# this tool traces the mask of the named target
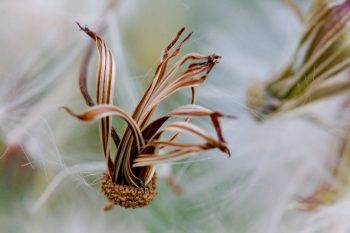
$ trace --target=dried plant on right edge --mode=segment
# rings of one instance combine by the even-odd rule
[[[172,65],[169,65],[170,61],[178,56],[182,46],[190,38],[191,32],[180,41],[184,28],[180,30],[161,54],[161,59],[154,76],[131,115],[120,108],[112,104],[114,92],[114,61],[112,53],[99,35],[88,28],[79,26],[82,30],[95,41],[99,57],[96,85],[96,101],[94,101],[87,90],[86,83],[87,69],[93,46],[90,46],[82,63],[79,82],[81,92],[88,106],[88,110],[80,114],[76,114],[68,108],[64,107],[69,114],[80,120],[88,122],[95,121],[100,121],[100,134],[102,147],[108,169],[101,177],[101,188],[109,202],[127,208],[134,208],[147,206],[156,195],[156,178],[155,165],[182,159],[206,150],[218,149],[229,156],[230,152],[222,134],[219,118],[225,117],[232,118],[232,116],[210,110],[195,104],[195,88],[204,83],[208,75],[220,57],[214,54],[210,55],[203,55],[195,53],[186,54]],[[152,119],[157,107],[166,99],[178,91],[189,87],[192,91],[192,99],[190,104],[179,107],[165,115],[158,118]],[[208,117],[218,137],[213,137],[197,126],[188,121],[193,117]],[[112,116],[117,116],[128,124],[122,133],[112,126]],[[194,138],[194,143],[182,143],[175,141],[182,133]],[[167,120],[175,117],[179,119],[168,123]],[[113,145],[115,153],[111,154]]]
[[[341,2],[328,2],[324,0],[315,0],[306,19],[305,26],[305,30],[299,41],[298,45],[290,62],[278,75],[268,82],[256,82],[251,85],[247,93],[247,105],[251,111],[252,115],[259,120],[277,113],[286,112],[311,102],[337,94],[350,89],[350,81],[349,77],[339,79],[338,74],[344,73],[350,66],[350,30],[349,26],[350,18],[350,1],[348,0]]]

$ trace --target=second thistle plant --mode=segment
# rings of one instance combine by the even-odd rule
[[[182,46],[190,37],[191,33],[180,41],[184,28],[180,30],[161,54],[161,59],[154,76],[131,115],[120,108],[112,104],[114,89],[114,73],[115,69],[113,55],[102,38],[95,32],[86,27],[78,26],[95,41],[99,57],[96,85],[96,102],[92,99],[86,87],[87,69],[93,46],[90,46],[82,63],[79,80],[81,92],[89,108],[85,113],[77,114],[65,107],[66,112],[83,121],[99,121],[101,142],[108,170],[101,176],[101,189],[111,203],[128,208],[146,207],[156,195],[156,179],[155,165],[184,158],[203,151],[217,148],[229,156],[230,152],[222,134],[219,118],[224,117],[232,118],[231,116],[218,112],[210,110],[195,104],[195,88],[204,83],[208,75],[220,58],[217,54],[203,55],[195,53],[186,54],[171,66],[169,64],[170,60],[178,56]],[[160,103],[176,92],[189,87],[192,91],[191,104],[179,107],[165,115],[152,120],[152,117]],[[218,137],[212,137],[202,129],[188,121],[192,117],[209,117]],[[122,134],[112,126],[112,116],[117,116],[126,122],[127,126]],[[186,134],[202,141],[201,143],[181,143],[174,141],[180,134]],[[184,118],[183,122],[178,120],[171,123],[165,124],[172,117]],[[164,132],[174,133],[170,137],[164,138]],[[116,152],[111,156],[113,145]],[[164,148],[168,149],[168,152],[161,153]]]
[[[260,117],[290,110],[319,99],[328,97],[341,92],[350,88],[350,80],[337,79],[336,75],[344,71],[350,67],[350,30],[349,26],[350,18],[350,1],[336,2],[331,3],[323,0],[315,0],[310,10],[310,16],[307,20],[305,30],[299,41],[299,43],[289,65],[276,77],[272,81],[265,83],[254,83],[247,92],[247,104],[254,115]]]

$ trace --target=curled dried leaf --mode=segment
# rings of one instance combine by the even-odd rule
[[[64,109],[71,115],[82,121],[91,122],[99,120],[104,118],[108,116],[118,116],[125,120],[132,131],[137,142],[138,148],[141,148],[144,144],[144,140],[142,136],[142,134],[137,124],[131,116],[121,108],[111,105],[105,105],[101,104],[90,108],[85,112],[81,114],[77,114],[73,112],[68,108],[66,107],[61,107]]]

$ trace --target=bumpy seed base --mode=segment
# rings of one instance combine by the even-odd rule
[[[247,105],[249,109],[253,116],[254,116],[257,114],[262,113],[265,103],[266,99],[265,90],[265,85],[263,82],[255,81],[249,85],[247,92]]]
[[[144,188],[138,188],[134,186],[130,185],[124,185],[114,184],[106,171],[102,176],[100,181],[101,183],[101,189],[104,194],[108,199],[108,200],[112,202],[116,205],[119,205],[125,208],[138,208],[147,206],[153,199],[157,195],[156,188],[157,173],[154,174],[152,179],[150,183]]]

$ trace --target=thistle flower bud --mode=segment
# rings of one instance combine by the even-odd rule
[[[255,92],[248,91],[247,96],[247,104],[252,110],[260,115],[270,115],[279,112],[287,111],[308,103],[339,93],[350,87],[350,79],[340,80],[335,76],[347,69],[350,65],[350,30],[349,26],[350,14],[350,0],[335,4],[327,3],[324,1],[316,0],[310,10],[310,16],[307,21],[305,30],[301,38],[289,65],[276,77],[272,81],[265,83],[265,89],[256,89]],[[252,101],[258,96],[264,99]]]

